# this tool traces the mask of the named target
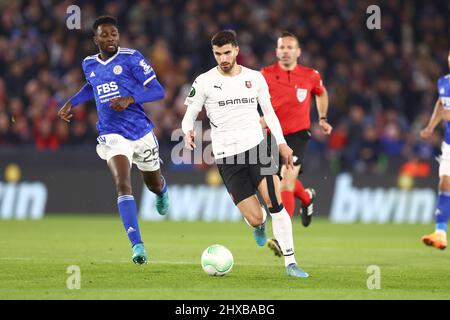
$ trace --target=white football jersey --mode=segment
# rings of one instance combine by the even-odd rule
[[[241,66],[241,72],[234,76],[223,76],[215,67],[197,77],[184,103],[198,114],[204,105],[211,125],[211,136],[213,153],[216,159],[235,155],[246,151],[258,145],[263,139],[263,132],[259,121],[260,117],[257,108],[258,104],[271,107],[270,96],[267,83],[260,72]],[[183,131],[191,130],[184,125]]]

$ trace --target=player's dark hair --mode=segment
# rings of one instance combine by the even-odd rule
[[[297,36],[290,32],[285,30],[286,31],[282,31],[279,37],[280,38],[290,37],[294,38],[299,46],[300,46],[300,44],[299,40]]]
[[[110,24],[116,27],[117,27],[117,19],[114,17],[112,16],[108,16],[104,15],[106,16],[101,16],[96,19],[92,27],[94,34],[96,33],[99,26],[105,24]]]
[[[228,29],[220,31],[213,36],[211,40],[211,46],[216,46],[221,47],[227,44],[231,44],[232,46],[237,47],[238,45],[237,39],[236,32],[230,29]]]

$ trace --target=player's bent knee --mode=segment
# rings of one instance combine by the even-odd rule
[[[297,176],[289,174],[285,174],[283,177],[283,179],[281,181],[281,191],[294,191],[295,187],[295,182],[297,178]]]
[[[257,227],[261,225],[263,222],[263,216],[258,214],[254,214],[246,218],[248,224],[253,227]]]
[[[253,219],[253,223],[251,223],[252,227],[256,227],[260,226],[263,222],[263,221],[262,217],[257,218]]]
[[[295,189],[295,179],[294,182],[290,183],[291,182],[284,182],[284,178],[283,180],[280,187],[280,191],[289,191],[293,192]]]

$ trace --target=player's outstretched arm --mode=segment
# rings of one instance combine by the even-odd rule
[[[264,119],[268,127],[275,138],[276,139],[280,154],[283,159],[285,164],[288,169],[293,169],[293,151],[287,144],[283,135],[282,129],[278,119],[271,105],[269,99],[269,104],[265,105],[261,104],[262,109],[264,113]]]
[[[135,103],[140,103],[151,102],[159,100],[164,98],[164,89],[155,77],[145,86],[141,90],[137,90],[132,96],[121,97],[111,98],[110,100],[111,104],[110,107],[114,110],[120,112],[126,109],[130,104]]]
[[[141,103],[157,101],[163,99],[165,95],[165,90],[156,78],[154,78],[143,87],[142,90],[138,90],[137,92],[133,94],[134,101],[137,103]]]
[[[133,97],[131,96],[127,96],[125,97],[119,97],[111,98],[110,100],[111,104],[110,107],[114,110],[120,112],[124,110],[131,104],[135,102]]]
[[[58,112],[57,115],[63,120],[67,122],[69,122],[73,115],[70,113],[71,109],[79,104],[90,100],[94,98],[94,94],[92,88],[92,86],[88,83],[86,83],[79,91],[79,92],[69,99],[64,105]]]
[[[194,130],[189,130],[185,135],[184,141],[185,143],[185,148],[189,150],[193,150],[196,146],[194,142],[195,132]]]
[[[271,103],[269,90],[264,78],[262,78],[261,86],[258,92],[258,101],[262,111],[264,115],[264,120],[277,142],[280,154],[283,159],[285,164],[288,169],[293,169],[293,151],[287,144],[284,137],[281,126]]]
[[[327,116],[329,101],[327,90],[326,91],[325,86],[323,91],[320,95],[316,95],[316,105],[319,117],[319,125],[322,129],[323,132],[328,135],[330,134],[332,130],[332,126],[328,123]]]
[[[58,117],[67,122],[70,123],[70,120],[73,116],[74,115],[70,113],[72,106],[72,104],[70,100],[69,100],[59,109],[58,114],[57,112]]]
[[[269,90],[264,78],[261,75],[262,81],[261,86],[258,92],[258,102],[262,110],[263,116],[264,121],[259,120],[261,125],[266,125],[270,130],[276,140],[278,145],[282,144],[286,144],[282,130],[281,126],[271,103]]]
[[[264,118],[265,117],[260,117],[260,124],[263,129],[266,129],[268,127],[266,122]]]
[[[287,169],[294,169],[293,158],[293,150],[285,143],[283,143],[279,145],[278,144],[279,152],[284,161],[285,166],[286,164]]]
[[[186,112],[183,118],[182,123],[182,130],[185,135],[184,142],[185,140],[185,146],[188,150],[192,150],[196,147],[194,141],[195,134],[194,127],[194,123],[198,115],[202,108],[194,104],[189,104],[186,110]]]
[[[426,139],[430,138],[436,126],[444,119],[448,122],[450,120],[450,116],[447,111],[444,111],[440,99],[437,99],[433,112],[426,127],[420,131],[420,135],[422,139]]]
[[[185,134],[184,140],[185,142],[185,146],[188,150],[192,150],[196,147],[194,141],[195,134],[194,127],[195,121],[198,115],[202,110],[206,100],[207,96],[203,90],[202,81],[202,74],[195,79],[195,80],[185,101],[185,105],[187,105],[186,111],[183,117],[181,125],[183,133]]]

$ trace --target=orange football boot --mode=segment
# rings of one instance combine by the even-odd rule
[[[439,232],[434,232],[434,233],[427,235],[423,236],[421,239],[423,243],[429,246],[433,246],[434,247],[442,250],[446,248],[448,244],[446,237],[441,233]]]

